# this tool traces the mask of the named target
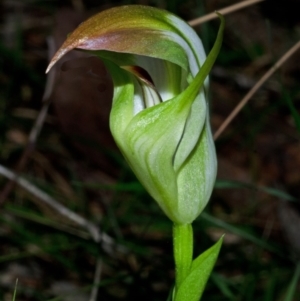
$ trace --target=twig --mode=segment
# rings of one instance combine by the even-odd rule
[[[94,277],[93,286],[90,297],[89,301],[96,301],[97,299],[99,287],[101,277],[102,269],[102,265],[103,263],[101,258],[98,258],[96,264],[95,274]]]
[[[99,230],[97,226],[89,222],[82,217],[67,208],[58,202],[50,196],[38,188],[28,181],[13,172],[1,165],[0,166],[0,174],[11,180],[16,182],[20,186],[41,200],[49,206],[58,212],[63,216],[67,217],[68,219],[85,228],[87,228],[94,240],[98,243],[101,239],[101,235]]]
[[[21,173],[27,161],[35,147],[35,144],[43,126],[48,112],[49,107],[51,103],[51,98],[50,98],[55,80],[55,70],[52,70],[49,74],[47,78],[47,82],[42,100],[43,104],[41,109],[36,119],[35,123],[30,132],[28,142],[20,160],[17,165],[16,174]],[[0,197],[0,206],[2,205],[14,187],[15,182],[12,178],[5,186],[1,192]],[[48,39],[48,44],[49,48],[54,50],[54,42],[52,39]]]
[[[214,139],[216,140],[230,123],[247,103],[250,99],[259,89],[284,63],[300,48],[300,41],[299,41],[291,48],[272,66],[262,77],[245,96],[239,103],[231,113],[225,120],[214,134]]]
[[[265,1],[263,0],[246,0],[230,6],[224,8],[219,10],[217,10],[220,14],[225,15],[247,7],[260,2]],[[218,18],[217,14],[214,12],[204,16],[194,19],[188,22],[190,25],[194,27],[203,23],[209,21],[213,19]]]
[[[125,247],[117,245],[112,237],[105,233],[100,231],[99,227],[81,216],[75,213],[60,203],[31,183],[5,167],[0,164],[0,174],[13,181],[20,186],[30,193],[38,198],[61,215],[67,218],[83,228],[87,229],[94,241],[98,243],[102,243],[102,246],[105,251],[111,255],[112,255],[115,250],[125,253],[127,251]]]

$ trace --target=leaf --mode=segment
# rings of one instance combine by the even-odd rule
[[[221,237],[217,243],[216,243],[210,248],[200,255],[193,261],[190,273],[187,277],[182,283],[176,293],[174,301],[196,301],[200,300],[207,282],[217,258],[223,241],[223,237]]]
[[[13,301],[17,300],[16,299],[17,287],[18,281],[18,277],[16,280],[14,292],[12,300]]]
[[[250,232],[245,230],[240,227],[230,224],[220,219],[214,217],[208,213],[203,211],[200,218],[210,223],[215,226],[219,227],[225,230],[240,236],[241,237],[265,249],[280,255],[284,256],[277,247],[266,240],[263,239]]]
[[[220,189],[243,189],[243,188],[265,192],[265,193],[276,197],[287,201],[293,201],[294,203],[298,199],[294,197],[284,191],[280,190],[279,189],[270,187],[262,186],[250,183],[246,183],[237,181],[223,180],[217,180],[215,184],[215,188]]]
[[[286,103],[290,110],[295,123],[297,129],[300,134],[300,115],[297,110],[297,109],[294,104],[292,99],[291,98],[291,97],[286,91],[285,95]]]
[[[299,282],[300,276],[300,264],[299,261],[296,267],[294,275],[289,285],[287,293],[285,297],[284,301],[292,301],[296,299],[294,299],[297,288],[297,283]]]

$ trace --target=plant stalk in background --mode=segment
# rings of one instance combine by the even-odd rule
[[[196,301],[200,299],[204,288],[218,255],[222,240],[193,260],[193,240],[192,223],[204,209],[210,197],[216,177],[217,163],[215,149],[211,133],[207,100],[208,76],[221,47],[224,21],[221,15],[221,26],[214,46],[206,59],[201,41],[192,28],[182,20],[169,12],[146,6],[123,6],[101,12],[80,25],[67,39],[51,61],[47,70],[66,53],[75,48],[93,51],[104,63],[111,74],[114,84],[114,95],[110,118],[110,126],[112,134],[117,144],[136,176],[165,213],[173,221],[174,253],[176,272],[175,288],[173,292],[173,301]]]

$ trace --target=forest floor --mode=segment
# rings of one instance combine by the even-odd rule
[[[135,4],[152,5],[172,11],[187,21],[242,1],[222,0],[198,1],[101,1],[71,1],[19,0],[2,0],[0,14],[0,185],[0,300],[11,301],[18,278],[16,301],[57,301],[134,300],[166,300],[174,279],[172,253],[171,224],[135,178],[117,149],[110,134],[108,124],[112,90],[108,80],[101,89],[86,74],[86,67],[95,64],[94,59],[81,52],[73,51],[46,76],[45,71],[50,58],[72,30],[81,22],[98,11],[121,4]],[[300,205],[300,50],[289,58],[254,94],[233,120],[216,139],[218,162],[218,174],[214,192],[206,210],[194,223],[195,253],[203,252],[225,232],[225,238],[221,253],[204,295],[205,300],[259,301],[300,300]],[[227,14],[223,46],[210,78],[210,106],[212,127],[214,134],[243,98],[284,54],[300,40],[300,22],[295,12],[299,12],[297,1],[265,1]],[[195,26],[207,51],[213,46],[220,21],[215,19]]]

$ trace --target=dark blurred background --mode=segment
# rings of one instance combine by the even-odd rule
[[[114,240],[112,247],[106,241],[96,242],[86,228],[45,203],[42,197],[31,192],[8,180],[7,170],[0,170],[0,300],[10,301],[18,278],[16,301],[69,300],[75,301],[112,300],[166,300],[174,280],[172,252],[171,224],[137,181],[118,151],[109,133],[108,123],[112,92],[112,84],[100,61],[86,53],[74,51],[69,54],[46,76],[45,71],[49,60],[68,34],[87,17],[112,6],[127,4],[142,4],[166,9],[178,15],[187,21],[241,1],[223,0],[108,1],[1,0],[0,12],[0,165],[18,174],[51,198],[90,222]],[[300,53],[296,52],[255,94],[244,108],[216,141],[219,164],[218,178],[212,198],[204,213],[195,221],[195,254],[199,254],[213,244],[222,234],[226,233],[220,256],[203,297],[206,300],[259,301],[300,300],[299,276],[300,272],[300,212],[299,208],[300,182]],[[299,0],[267,0],[226,15],[226,27],[222,50],[211,74],[210,102],[212,127],[215,132],[244,96],[257,82],[300,38]],[[208,52],[214,42],[219,24],[218,19],[195,26]]]

